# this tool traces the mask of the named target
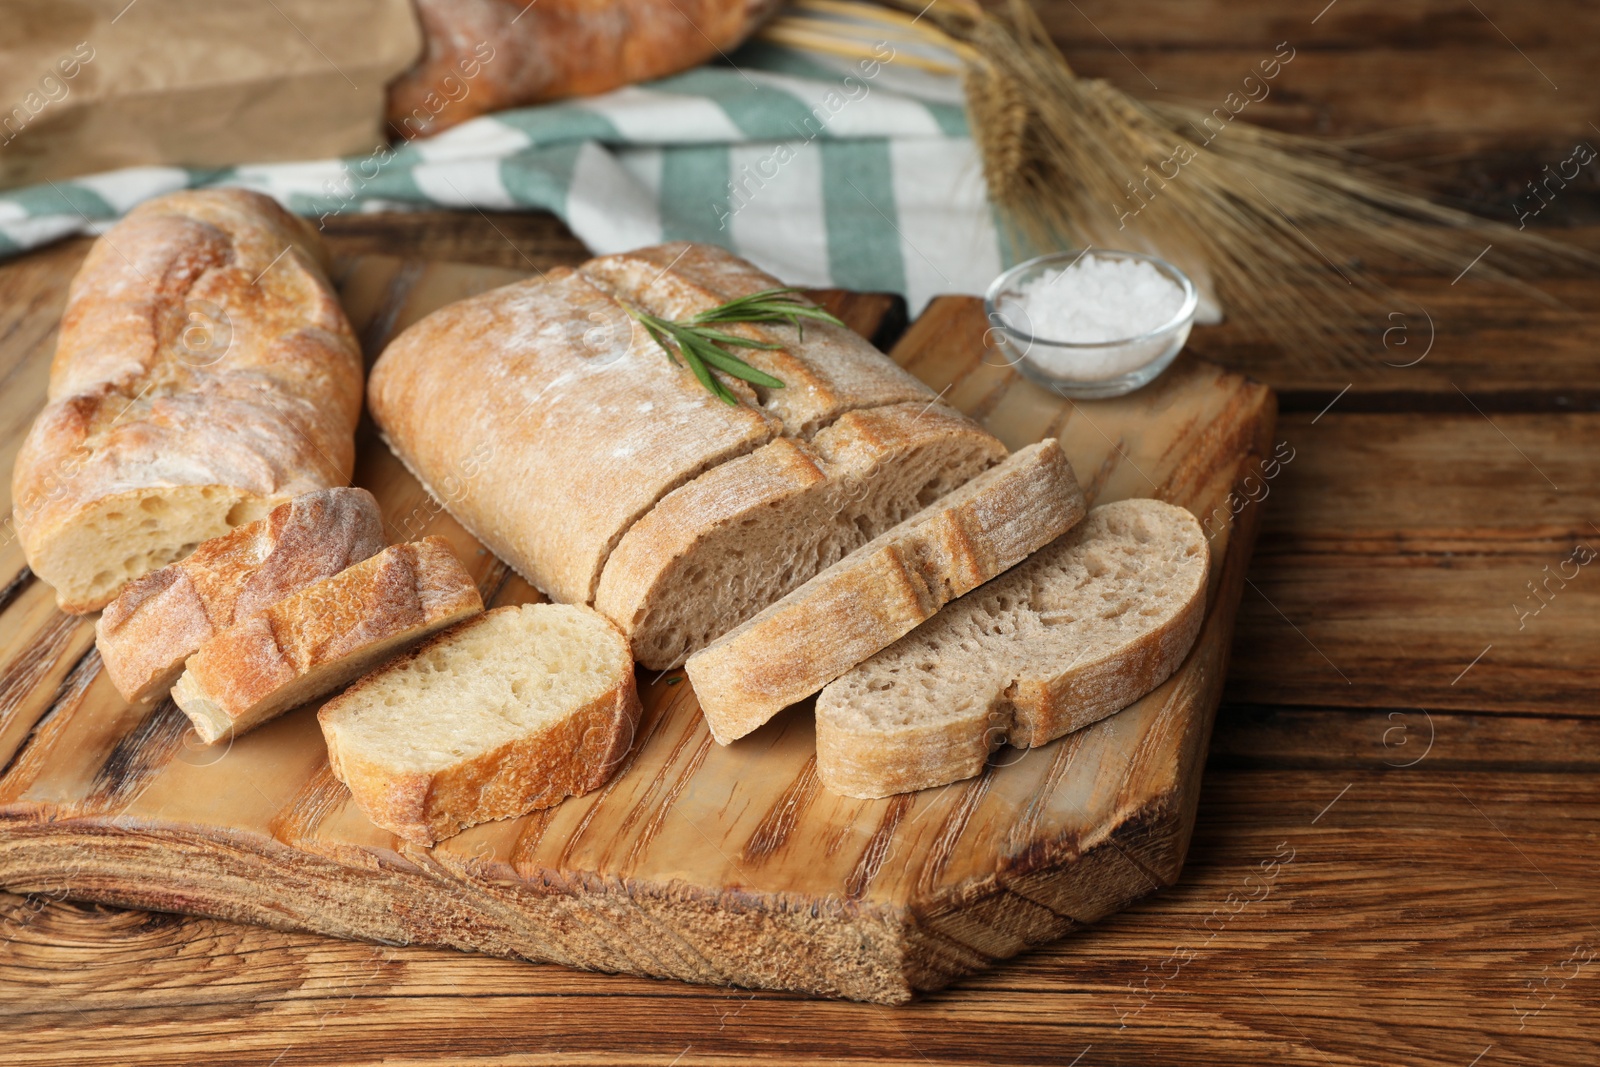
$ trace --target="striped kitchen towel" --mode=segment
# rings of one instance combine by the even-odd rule
[[[558,214],[592,251],[602,254],[680,238],[724,245],[791,283],[902,293],[915,313],[940,292],[981,293],[1010,258],[997,230],[955,81],[872,60],[834,60],[758,42],[720,63],[603,96],[505,111],[471,120],[434,137],[378,146],[364,157],[211,169],[140,167],[0,192],[0,254],[15,253],[73,233],[103,231],[116,217],[144,199],[184,187],[241,186],[267,193],[304,216],[442,206],[494,210],[545,208]]]

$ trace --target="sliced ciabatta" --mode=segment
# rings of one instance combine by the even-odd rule
[[[712,469],[666,496],[621,539],[602,572],[595,606],[629,636],[634,658],[655,671],[670,668],[860,546],[1005,457],[1004,445],[969,419],[943,406],[916,402],[847,413],[808,442],[782,438]]]
[[[563,602],[590,604],[606,557],[616,542],[661,496],[720,462],[749,451],[774,437],[777,420],[748,405],[728,406],[699,385],[685,366],[673,364],[618,302],[580,274],[556,268],[545,275],[450,304],[409,327],[386,348],[369,377],[368,407],[390,446],[406,465],[474,536],[549,596]]]
[[[625,638],[599,614],[582,607],[543,604],[498,608],[466,621],[363,679],[323,706],[319,713],[333,771],[373,823],[424,846],[473,824],[520,815],[601,786],[630,749],[640,713],[633,664]]]
[[[241,619],[381,551],[386,546],[379,509],[371,494],[360,488],[335,488],[306,493],[272,510],[266,517],[205,542],[184,559],[132,581],[106,609],[96,624],[96,643],[108,675],[122,696],[137,707],[165,698],[183,669],[185,661],[206,641]]]
[[[289,709],[330,692],[433,633],[484,610],[479,591],[443,537],[432,537],[394,546],[239,621],[200,646],[171,692],[206,743],[244,732]]]
[[[1085,503],[1075,477],[1056,440],[1050,439],[1022,450],[871,541],[697,653],[687,660],[687,670],[714,738],[723,745],[754,730],[786,706],[803,699],[916,627],[953,599],[991,579],[1063,533],[1082,517]]]
[[[1209,556],[1206,537],[1187,509],[1142,498],[1098,506],[1076,528],[1012,570],[966,596],[824,689],[816,704],[818,770],[825,787],[836,793],[865,799],[940,785],[978,774],[992,751],[1004,743],[1033,748],[1127,707],[1168,678],[1188,653],[1203,620]]]
[[[786,325],[725,324],[728,331],[774,347],[739,349],[739,357],[785,383],[780,390],[725,379],[739,403],[728,405],[708,391],[684,362],[670,357],[633,316],[636,311],[691,317],[725,301],[782,284],[722,249],[677,243],[593,260],[575,272],[563,269],[447,305],[409,327],[389,345],[372,369],[368,407],[393,451],[471,533],[546,594],[560,602],[592,604],[606,559],[625,533],[667,494],[719,465],[785,436],[803,441],[849,411],[915,401],[925,406],[936,399],[932,391],[848,329],[816,321],[801,331]]]

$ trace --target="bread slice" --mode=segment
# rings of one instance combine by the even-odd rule
[[[96,626],[96,644],[108,675],[120,694],[134,706],[146,706],[166,696],[183,670],[185,660],[217,633],[295,592],[374,555],[386,546],[379,508],[371,494],[360,488],[336,488],[306,493],[272,510],[266,517],[201,544],[189,557],[133,580],[103,612]]]
[[[603,570],[594,606],[628,634],[635,659],[654,671],[670,668],[863,544],[1004,458],[1005,445],[964,416],[938,405],[914,403],[846,413],[808,443],[782,437],[748,455],[726,462],[669,494],[624,535]]]
[[[871,541],[687,660],[687,670],[714,738],[722,745],[751,732],[785,707],[808,696],[913,629],[952,600],[1011,567],[1073,526],[1084,514],[1083,496],[1058,443],[1053,438],[1022,450]]]
[[[245,732],[285,711],[330,692],[434,632],[484,610],[479,591],[443,537],[429,537],[390,548],[247,617],[205,642],[189,660],[171,695],[206,743]]]
[[[866,799],[945,784],[980,773],[990,753],[1004,743],[1032,748],[1109,716],[1154,689],[1177,669],[1197,637],[1203,618],[1210,554],[1201,527],[1188,510],[1158,501],[1137,498],[1098,506],[1080,525],[1021,565],[954,603],[928,622],[829,685],[818,698],[816,712],[819,775],[829,791]]]
[[[627,641],[610,623],[589,608],[541,604],[498,608],[464,622],[363,679],[324,705],[319,714],[333,770],[372,822],[416,844],[427,845],[477,823],[517,816],[600,787],[621,763],[632,743],[641,710]]]

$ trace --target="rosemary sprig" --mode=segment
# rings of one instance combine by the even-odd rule
[[[737,404],[737,398],[712,370],[767,388],[784,388],[782,380],[755,368],[727,350],[733,348],[772,350],[784,347],[780,344],[741,337],[712,327],[719,324],[742,323],[776,324],[786,322],[794,326],[803,340],[803,321],[809,319],[844,326],[839,319],[823,309],[802,302],[795,287],[768,289],[732,300],[683,320],[667,320],[626,304],[622,305],[645,330],[676,366],[680,356],[702,386],[727,404]]]

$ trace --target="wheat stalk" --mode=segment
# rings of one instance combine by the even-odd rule
[[[1328,352],[1345,361],[1371,355],[1363,333],[1387,324],[1384,313],[1412,306],[1361,268],[1362,260],[1395,256],[1452,277],[1492,244],[1496,255],[1475,265],[1476,275],[1513,283],[1553,264],[1600,266],[1600,256],[1437,204],[1424,195],[1378,176],[1375,167],[1354,153],[1318,139],[1270,131],[1236,118],[1216,132],[1214,113],[1170,104],[1141,102],[1103,81],[1077,77],[1025,0],[986,9],[971,0],[885,0],[917,15],[854,0],[798,0],[796,7],[819,16],[858,19],[931,44],[942,34],[953,63],[961,65],[972,134],[981,152],[989,190],[1014,243],[1041,250],[1070,245],[1152,250],[1186,269],[1244,325],[1279,343],[1294,360]],[[830,36],[819,18],[807,19],[811,37]],[[859,47],[859,28],[836,37]]]

